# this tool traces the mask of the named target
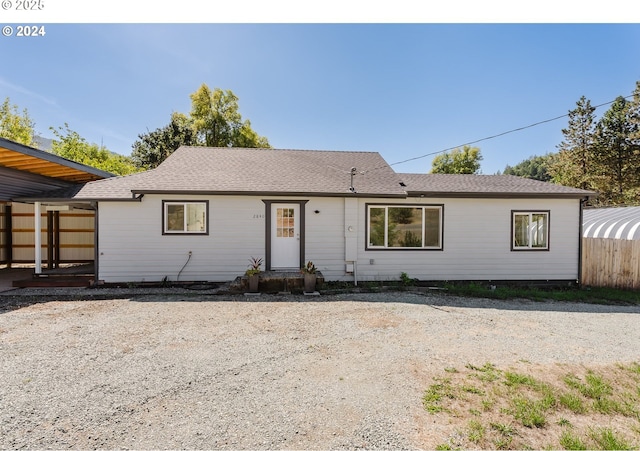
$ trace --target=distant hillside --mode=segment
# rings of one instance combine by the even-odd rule
[[[39,136],[34,136],[32,146],[40,150],[50,152],[52,148],[52,144],[53,140],[48,138],[46,138]]]

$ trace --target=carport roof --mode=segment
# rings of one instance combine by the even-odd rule
[[[113,174],[57,156],[51,153],[40,150],[11,141],[4,138],[0,138],[0,166],[12,169],[75,183],[82,183],[112,177]]]

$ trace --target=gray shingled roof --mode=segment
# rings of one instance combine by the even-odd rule
[[[410,174],[402,173],[398,175],[404,184],[407,191],[410,195],[449,196],[455,196],[466,197],[470,196],[485,197],[541,197],[593,197],[597,194],[592,191],[588,191],[540,181],[509,175],[444,174]]]
[[[90,182],[79,187],[42,194],[36,198],[22,200],[134,200],[138,195],[151,193],[292,195],[398,197],[410,195],[476,197],[593,197],[597,193],[509,175],[404,174],[397,174],[377,152],[322,151],[262,149],[187,147],[180,147],[156,169],[141,173]],[[355,193],[351,193],[351,168],[356,168],[356,174],[353,178]]]
[[[88,183],[78,190],[70,190],[47,193],[45,197],[49,199],[71,197],[77,200],[131,199],[136,194],[161,193],[219,194],[249,194],[324,195],[337,196],[352,195],[363,196],[404,197],[405,193],[401,186],[398,176],[377,152],[316,151],[230,148],[180,147],[157,168],[147,172]],[[351,167],[358,171],[353,180],[355,193],[350,192],[351,180]]]

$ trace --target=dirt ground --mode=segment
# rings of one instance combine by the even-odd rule
[[[640,307],[630,307],[469,299],[409,293],[327,295],[322,297],[266,296],[249,299],[241,296],[191,297],[149,295],[123,299],[37,303],[0,314],[0,405],[0,448],[278,449],[431,449],[458,433],[456,422],[426,413],[422,404],[423,392],[445,368],[462,368],[466,365],[530,366],[551,372],[565,365],[594,365],[638,361]]]

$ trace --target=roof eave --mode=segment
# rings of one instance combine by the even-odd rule
[[[75,162],[56,155],[9,140],[0,137],[0,146],[9,150],[57,164],[84,172],[103,178],[110,178],[115,176],[115,174],[111,173]]]
[[[93,202],[140,202],[143,196],[131,197],[58,197],[46,197],[30,196],[28,197],[21,197],[12,199],[12,201],[24,203],[32,203],[36,202],[47,203],[74,203],[78,202],[82,203]]]
[[[507,192],[491,192],[487,193],[483,192],[448,192],[426,191],[408,191],[407,193],[408,197],[429,197],[452,198],[524,198],[543,198],[566,199],[583,199],[587,198],[592,199],[597,197],[597,193],[529,193]]]
[[[334,192],[320,192],[288,191],[220,191],[198,190],[132,190],[132,194],[138,194],[181,195],[185,196],[190,195],[212,195],[219,196],[223,195],[234,196],[276,196],[281,197],[285,196],[306,197],[367,197],[390,198],[406,198],[406,193],[385,193],[353,192],[347,191],[342,193]]]

